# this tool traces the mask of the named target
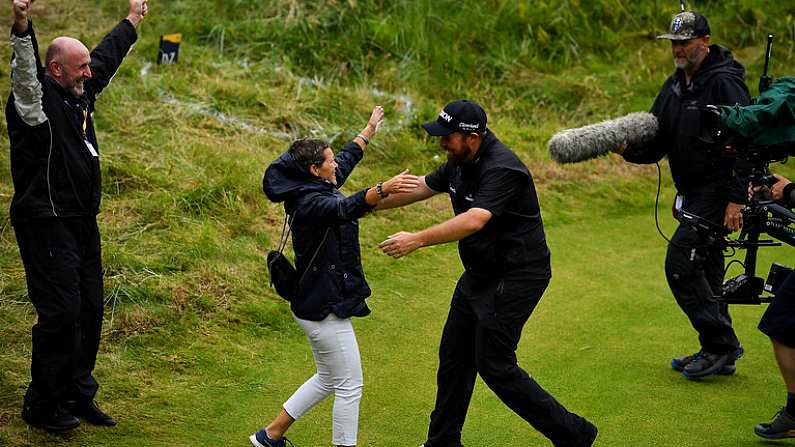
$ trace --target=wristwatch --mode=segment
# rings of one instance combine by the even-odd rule
[[[388,197],[389,194],[384,192],[382,188],[382,183],[380,182],[378,182],[375,187],[376,192],[379,196],[380,198],[384,198]]]

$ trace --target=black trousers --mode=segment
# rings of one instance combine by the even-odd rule
[[[732,321],[726,303],[716,301],[713,296],[720,293],[724,276],[724,259],[721,249],[713,244],[709,244],[706,237],[700,234],[687,224],[680,224],[672,238],[668,247],[665,265],[666,278],[678,305],[686,315],[694,329],[698,332],[700,345],[703,350],[711,353],[722,354],[738,349],[740,344],[732,326]],[[726,200],[720,200],[711,194],[692,194],[685,197],[684,208],[688,211],[722,226],[726,207]]]
[[[515,353],[523,327],[539,301],[550,280],[545,279],[536,281],[501,281],[483,286],[482,290],[464,292],[461,280],[455,291],[439,348],[440,365],[437,375],[437,394],[435,408],[432,413],[426,447],[461,447],[461,433],[477,374],[508,407],[547,437],[558,447],[582,445],[588,423],[581,417],[569,412],[522,369],[518,365]]]
[[[95,217],[41,219],[19,224],[15,228],[18,245],[25,270],[29,297],[36,310],[38,319],[32,330],[31,382],[26,393],[24,405],[34,413],[50,411],[67,400],[93,399],[99,386],[92,374],[100,341],[103,313],[103,277],[100,238]]]

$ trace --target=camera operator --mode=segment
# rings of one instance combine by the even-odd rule
[[[756,424],[755,433],[761,437],[771,439],[790,438],[795,437],[795,272],[788,275],[776,293],[774,298],[764,314],[758,326],[761,331],[771,338],[773,350],[788,392],[786,406],[779,411],[771,422]],[[751,192],[761,190],[764,195],[777,201],[790,208],[795,207],[795,183],[779,175],[775,175],[778,181],[769,189],[765,188],[755,188]]]
[[[667,155],[677,191],[677,207],[736,231],[742,224],[742,210],[745,199],[745,181],[739,181],[734,171],[734,158],[726,157],[718,148],[699,139],[701,132],[700,108],[710,104],[722,105],[749,104],[750,96],[744,81],[744,68],[725,47],[710,44],[710,30],[706,17],[696,12],[683,12],[673,17],[668,33],[657,38],[670,40],[676,70],[665,82],[654,103],[651,112],[659,120],[659,129],[654,140],[644,145],[620,147],[617,151],[629,162],[645,164],[657,162]],[[691,379],[717,374],[729,375],[735,373],[735,361],[743,352],[733,328],[727,304],[714,301],[713,296],[723,286],[724,258],[720,247],[707,245],[699,234],[687,224],[682,223],[678,227],[668,247],[665,265],[666,278],[677,303],[699,335],[700,350],[696,353],[672,359],[671,367]]]

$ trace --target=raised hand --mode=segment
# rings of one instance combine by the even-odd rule
[[[359,134],[355,140],[363,149],[369,144],[369,140],[374,136],[383,120],[384,114],[383,106],[375,106],[366,126]]]
[[[148,5],[147,0],[129,0],[129,13],[127,18],[136,28],[144,18],[148,12]]]
[[[371,135],[374,135],[378,130],[380,126],[383,121],[384,115],[384,111],[383,107],[379,105],[374,107],[373,111],[369,120],[367,126],[371,131]]]
[[[32,0],[12,0],[12,6],[14,14],[14,30],[19,33],[27,31],[29,14]]]

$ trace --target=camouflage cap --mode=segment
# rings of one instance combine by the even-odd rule
[[[710,29],[706,17],[699,13],[695,12],[683,12],[676,15],[671,22],[668,33],[658,36],[657,39],[680,40],[688,40],[699,37],[703,37],[710,34]]]

